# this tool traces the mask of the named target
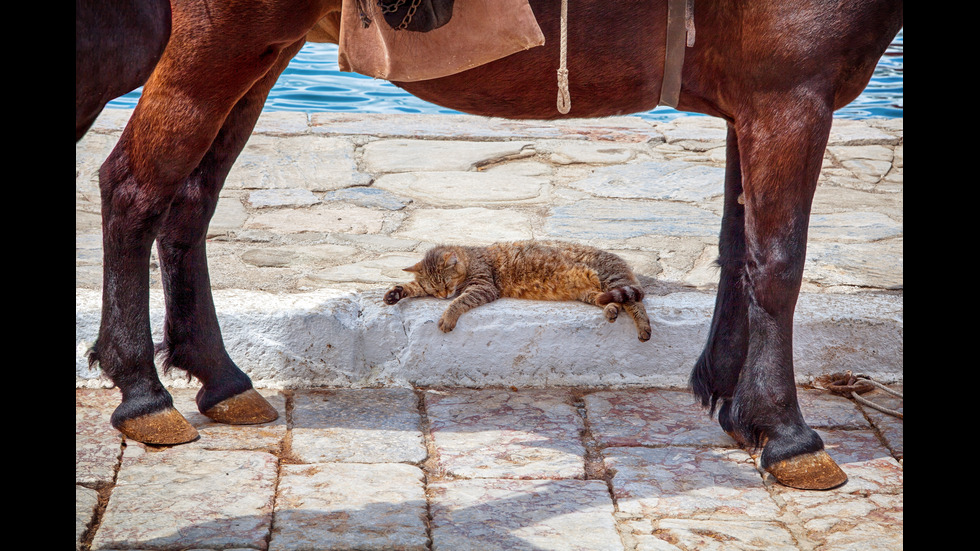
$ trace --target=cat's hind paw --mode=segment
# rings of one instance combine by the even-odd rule
[[[406,294],[402,286],[396,286],[386,292],[383,299],[384,303],[390,305],[396,304],[400,300],[406,296]]]
[[[604,307],[603,312],[606,318],[610,322],[614,322],[618,319],[619,311],[620,311],[618,303],[609,303]]]

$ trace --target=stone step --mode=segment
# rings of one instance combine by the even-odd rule
[[[408,386],[517,387],[571,386],[598,387],[645,386],[666,388],[684,387],[708,335],[715,295],[704,292],[673,292],[644,299],[654,332],[649,342],[639,342],[632,321],[625,316],[613,323],[607,322],[598,308],[580,303],[503,299],[465,313],[452,333],[441,333],[436,324],[448,301],[433,298],[404,300],[390,307],[382,303],[383,290],[358,292],[325,289],[304,293],[281,294],[241,290],[216,290],[215,301],[228,353],[259,387],[276,388]],[[804,293],[797,306],[794,333],[796,378],[801,385],[827,373],[850,370],[886,383],[903,380],[903,302],[901,294],[840,295]],[[98,386],[105,383],[86,363],[84,351],[97,337],[101,300],[99,291],[76,290],[76,386]],[[163,318],[162,292],[151,292],[151,322],[159,342]],[[167,384],[178,387],[186,383],[183,373],[167,375]]]

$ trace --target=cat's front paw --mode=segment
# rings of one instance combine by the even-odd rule
[[[453,330],[456,324],[457,319],[453,319],[443,315],[440,319],[438,323],[439,328],[442,332],[447,333]]]
[[[391,305],[396,304],[400,300],[405,297],[405,293],[402,286],[396,286],[386,292],[383,299],[386,304]]]

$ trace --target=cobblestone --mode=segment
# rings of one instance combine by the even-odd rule
[[[176,447],[151,447],[123,439],[107,422],[93,423],[87,414],[76,415],[76,549],[260,549],[556,550],[771,549],[800,550],[903,548],[903,468],[901,464],[901,422],[845,398],[814,389],[799,389],[828,449],[850,478],[845,486],[820,493],[795,490],[775,484],[758,466],[755,451],[739,449],[685,392],[666,389],[419,389],[297,390],[266,394],[281,413],[281,420],[262,426],[225,426],[219,433],[194,407],[191,389],[175,389],[177,407],[201,432],[200,440]],[[75,410],[97,416],[119,403],[118,390],[77,389]],[[99,480],[81,466],[97,464],[109,475]],[[865,397],[883,404],[889,395],[877,389]],[[104,453],[94,454],[83,442],[98,442]],[[893,396],[888,405],[902,409],[901,400]],[[302,451],[316,441],[316,452]]]

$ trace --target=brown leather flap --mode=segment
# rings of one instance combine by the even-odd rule
[[[533,47],[543,45],[544,37],[526,0],[456,0],[451,20],[440,28],[424,33],[391,29],[385,22],[376,3],[372,1],[363,2],[372,21],[366,29],[360,21],[356,1],[343,0],[338,59],[340,70],[393,81],[407,82],[437,78],[457,73]]]

